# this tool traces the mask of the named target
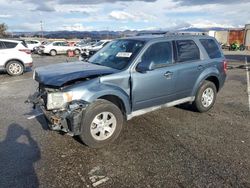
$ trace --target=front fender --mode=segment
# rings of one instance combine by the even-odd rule
[[[79,86],[69,89],[72,91],[76,94],[76,99],[80,100],[80,99],[85,101],[91,103],[97,99],[103,96],[108,95],[113,95],[117,97],[122,100],[123,103],[127,114],[130,114],[131,112],[130,99],[128,94],[120,88],[114,85],[110,85],[98,82],[95,80],[92,81],[89,82],[93,82],[88,84],[84,83],[81,85],[77,85]]]
[[[196,94],[198,90],[204,81],[209,77],[213,76],[217,78],[219,81],[220,74],[218,70],[218,69],[215,68],[215,67],[212,67],[205,69],[200,75],[196,81],[195,85],[194,86],[192,91],[192,95],[190,96],[196,96]]]

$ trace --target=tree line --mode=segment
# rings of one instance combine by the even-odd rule
[[[6,24],[4,23],[0,23],[0,37],[6,37],[7,35],[7,30],[8,28]]]

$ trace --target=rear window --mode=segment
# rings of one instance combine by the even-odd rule
[[[200,39],[201,44],[202,44],[206,51],[208,55],[211,59],[217,58],[221,58],[222,56],[222,55],[218,46],[214,40],[212,39]]]
[[[3,43],[5,47],[5,48],[10,49],[11,48],[15,48],[17,45],[17,43],[11,42],[3,42]]]
[[[200,52],[198,47],[194,41],[192,40],[178,40],[177,42],[176,40],[177,56],[177,62],[182,62],[191,61],[200,60]]]

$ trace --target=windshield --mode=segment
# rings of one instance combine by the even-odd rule
[[[120,39],[122,40],[117,40],[110,43],[90,58],[89,61],[91,63],[109,67],[116,69],[121,70],[128,66],[131,62],[131,61],[139,52],[142,48],[146,42],[142,41],[129,39]]]

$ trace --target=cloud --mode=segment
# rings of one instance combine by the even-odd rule
[[[144,12],[131,13],[124,11],[115,10],[109,13],[109,17],[118,21],[121,20],[119,21],[124,21],[124,20],[129,21],[133,21],[140,22],[138,21],[149,22],[151,20],[155,19],[156,17],[152,15],[143,13]]]
[[[63,25],[63,26],[58,28],[58,30],[62,30],[73,31],[90,31],[94,29],[93,27],[88,26],[84,26],[84,25],[80,23],[75,23],[77,24],[69,25]]]
[[[92,5],[93,6],[89,5],[88,6],[84,5],[76,5],[78,6],[72,5],[56,5],[55,8],[56,11],[60,13],[80,13],[85,15],[89,15],[95,13],[96,13],[101,10],[99,8]]]
[[[194,5],[198,5],[213,4],[237,4],[241,3],[250,2],[250,0],[242,0],[238,1],[234,0],[208,0],[210,1],[206,0],[178,0],[176,1],[181,3],[181,5],[190,5],[190,6]]]
[[[12,25],[8,27],[13,31],[39,31],[40,29],[40,24],[38,23],[23,23],[21,24],[17,24],[13,26]]]
[[[115,19],[118,20],[125,20],[133,19],[137,18],[133,15],[129,13],[122,11],[112,11],[109,15],[110,17]]]
[[[250,0],[242,0],[237,2],[232,0],[211,0],[209,1],[201,0],[117,0],[0,0],[0,5],[1,9],[0,16],[0,20],[6,23],[12,31],[31,31],[40,30],[39,22],[42,20],[44,24],[44,29],[49,31],[62,30],[104,30],[108,28],[110,30],[135,29],[139,30],[146,29],[167,29],[171,30],[194,27],[239,27],[250,22],[250,14],[249,10],[250,4]]]
[[[143,1],[144,2],[155,2],[158,0],[59,0],[57,1],[61,4],[97,4],[108,3],[123,2]]]
[[[0,14],[0,18],[9,18],[13,16],[9,14]]]
[[[53,7],[48,5],[44,3],[40,3],[42,4],[38,4],[36,8],[34,9],[38,11],[49,12],[54,12],[55,10]]]

